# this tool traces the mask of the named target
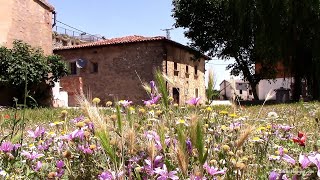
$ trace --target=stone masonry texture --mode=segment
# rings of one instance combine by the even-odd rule
[[[21,40],[29,44],[34,47],[41,47],[45,54],[52,54],[52,17],[53,7],[48,4],[45,0],[0,0],[0,44],[11,48],[13,40]]]
[[[204,103],[205,97],[205,82],[204,78],[205,70],[205,63],[203,58],[199,60],[193,60],[194,55],[189,51],[176,45],[166,41],[153,41],[149,42],[145,42],[127,43],[115,45],[76,48],[74,49],[54,50],[54,53],[63,56],[68,63],[74,62],[78,59],[83,59],[88,62],[84,68],[77,68],[77,73],[61,79],[62,90],[66,91],[73,97],[69,98],[69,107],[78,105],[74,99],[74,92],[79,91],[79,86],[74,84],[79,82],[79,77],[81,77],[82,87],[85,94],[89,94],[92,97],[99,97],[102,101],[103,105],[106,101],[125,100],[130,100],[137,104],[142,104],[144,100],[150,99],[142,86],[142,82],[149,82],[154,79],[154,70],[158,68],[163,70],[173,82],[167,85],[169,93],[172,97],[173,93],[173,88],[179,88],[179,104],[185,104],[185,101],[195,96],[195,90],[198,89],[198,96],[202,97],[202,103]],[[176,62],[179,71],[176,77],[174,71],[174,62]],[[98,72],[93,71],[94,62],[98,64]],[[189,77],[186,77],[186,67],[188,65]],[[195,65],[198,71],[196,76],[194,70]]]

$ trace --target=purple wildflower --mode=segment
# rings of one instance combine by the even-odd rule
[[[43,137],[43,136],[45,132],[45,128],[44,127],[40,127],[38,126],[34,131],[30,130],[27,131],[29,136],[30,137],[35,139],[39,137]]]
[[[125,100],[121,100],[120,102],[119,100],[119,104],[123,106],[124,107],[128,107],[131,103],[132,105],[132,101]]]
[[[282,159],[285,161],[294,165],[295,164],[295,160],[293,158],[286,154],[283,154]]]
[[[61,177],[64,173],[64,168],[63,170],[64,165],[64,161],[63,160],[59,160],[56,162],[57,172],[57,177]]]
[[[72,141],[73,140],[80,139],[78,140],[83,140],[84,138],[84,131],[81,129],[77,129],[75,130],[70,134],[62,137],[62,139],[67,139]]]
[[[295,128],[293,126],[285,125],[278,125],[278,128],[284,130],[285,131],[289,131],[293,128]]]
[[[86,118],[82,115],[78,117],[71,120],[71,122],[76,123],[77,123],[84,120]]]
[[[279,175],[277,172],[273,171],[271,172],[270,172],[269,176],[269,180],[277,180],[277,178]]]
[[[154,81],[150,81],[150,86],[152,91],[156,89],[156,86]]]
[[[193,98],[189,100],[186,102],[187,104],[196,106],[200,100],[200,97],[196,97],[198,98]]]
[[[80,150],[85,154],[91,154],[94,152],[88,147],[83,146],[85,145],[80,145],[78,146],[79,150]]]
[[[49,139],[42,143],[38,145],[38,150],[43,151],[48,150],[53,141],[52,137],[51,139]]]
[[[37,161],[37,162],[33,168],[34,171],[39,171],[41,169],[42,165],[41,161]]]
[[[193,175],[191,175],[190,178],[190,180],[206,180],[206,178],[204,177]]]
[[[63,160],[59,160],[58,162],[57,160],[56,166],[59,170],[60,169],[64,167],[64,161]]]
[[[317,154],[313,156],[308,156],[308,158],[313,164],[317,166],[318,171],[317,172],[318,177],[320,177],[320,154]]]
[[[32,153],[26,151],[22,151],[21,154],[22,155],[26,157],[27,159],[32,160],[37,159],[44,156],[44,154],[40,154],[36,152],[33,151]]]
[[[112,174],[108,171],[105,171],[103,172],[98,176],[99,180],[112,180],[113,178]]]
[[[161,96],[159,95],[158,95],[154,97],[150,100],[145,101],[143,100],[145,105],[148,106],[153,105],[151,104],[156,104],[159,100]]]
[[[186,145],[188,153],[191,154],[192,154],[192,143],[190,139],[187,139],[186,141]]]
[[[311,163],[311,162],[307,156],[305,155],[300,154],[299,157],[299,163],[300,163],[302,168],[304,169],[310,165]]]
[[[160,176],[156,179],[159,180],[165,180],[169,179],[176,180],[180,178],[174,174],[177,174],[177,171],[170,171],[169,173],[165,164],[163,164],[163,169],[159,168],[156,168],[154,171],[154,173],[158,174]]]
[[[210,167],[206,162],[203,166],[206,171],[211,175],[214,176],[220,174],[225,174],[226,171],[224,170],[218,170],[218,168]]]
[[[235,128],[240,128],[242,124],[241,122],[234,122],[230,123],[230,124],[229,128],[232,130],[237,129]]]
[[[160,140],[160,136],[156,133],[158,132],[152,131],[146,131],[144,134],[145,136],[149,141],[154,140],[156,144],[155,143],[155,147],[159,150],[163,149],[162,148],[162,146]]]
[[[10,142],[2,142],[1,147],[0,145],[0,150],[5,153],[10,152],[14,149],[14,145]]]

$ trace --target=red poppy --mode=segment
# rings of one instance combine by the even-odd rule
[[[10,119],[10,115],[7,114],[5,115],[4,116],[5,119]]]
[[[298,137],[294,137],[293,140],[294,142],[299,144],[301,146],[305,146],[306,139],[306,135],[302,132],[298,132]]]

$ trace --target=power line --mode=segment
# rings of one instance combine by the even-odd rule
[[[81,33],[82,34],[91,36],[95,37],[99,39],[100,39],[102,38],[95,35],[90,34],[86,32],[76,28],[72,26],[62,22],[58,20],[55,21],[57,22],[72,29],[77,31]]]

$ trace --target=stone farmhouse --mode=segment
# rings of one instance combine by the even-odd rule
[[[170,78],[171,82],[167,83],[168,93],[173,97],[175,102],[181,104],[185,104],[186,100],[195,97],[201,97],[202,103],[204,103],[205,97],[205,61],[210,58],[189,47],[160,36],[154,37],[131,36],[116,38],[78,45],[72,46],[66,46],[55,48],[53,53],[63,56],[69,64],[71,75],[65,77],[60,80],[60,85],[63,91],[68,92],[68,106],[77,106],[76,95],[81,92],[88,93],[95,97],[99,97],[104,102],[118,100],[130,100],[137,104],[142,104],[144,100],[150,99],[142,86],[142,82],[149,82],[154,79],[154,71],[158,68]]]

